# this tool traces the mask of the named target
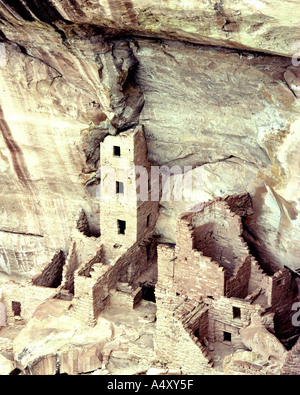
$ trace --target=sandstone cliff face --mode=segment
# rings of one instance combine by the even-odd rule
[[[82,211],[86,213],[92,235],[99,235],[99,207],[96,195],[98,179],[99,144],[107,134],[114,134],[138,123],[144,124],[150,158],[156,165],[201,167],[203,182],[201,196],[194,197],[194,202],[226,194],[248,191],[253,199],[254,215],[245,220],[245,236],[255,252],[268,266],[279,265],[299,266],[299,145],[299,73],[292,56],[297,52],[299,11],[296,1],[236,1],[204,2],[173,0],[164,2],[132,1],[52,1],[34,2],[5,0],[0,5],[1,42],[0,47],[0,132],[0,207],[0,270],[10,276],[32,276],[60,250],[69,251],[73,230]],[[163,239],[174,242],[174,225],[178,215],[184,210],[181,202],[162,202],[157,231]]]
[[[7,0],[3,2],[4,11],[14,17],[16,22],[20,20],[33,21],[38,20],[48,23],[53,23],[61,21],[83,25],[88,24],[107,29],[116,29],[126,33],[177,39],[196,43],[241,48],[284,55],[293,55],[295,51],[292,46],[299,40],[299,24],[300,12],[297,0],[287,0],[283,2],[279,0],[271,1],[250,0],[242,2],[238,0],[206,0],[202,1],[188,0],[169,0],[163,1],[135,0],[88,0],[47,0],[42,2],[34,1],[17,1]]]

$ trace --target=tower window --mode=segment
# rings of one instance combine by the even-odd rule
[[[241,317],[241,309],[237,307],[233,307],[233,318],[236,319],[240,319]]]
[[[117,181],[116,184],[116,193],[119,194],[124,194],[124,183]]]
[[[156,303],[155,291],[155,287],[151,285],[143,285],[142,288],[142,299],[148,301],[152,301],[150,302]]]
[[[121,151],[120,146],[114,146],[113,148],[113,152],[114,156],[119,157],[121,156]]]
[[[14,316],[21,316],[21,304],[20,302],[12,301],[12,308]]]
[[[118,233],[121,234],[125,235],[126,225],[126,221],[121,220],[117,220],[118,226]]]
[[[146,225],[148,228],[150,225],[151,214],[150,214],[147,216]]]

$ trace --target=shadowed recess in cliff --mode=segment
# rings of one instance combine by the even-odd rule
[[[20,0],[1,0],[1,3],[5,6],[7,10],[15,16],[14,13],[15,12],[26,21],[32,22],[35,20],[34,19],[31,14],[28,10]]]
[[[41,21],[47,23],[51,23],[58,20],[64,20],[64,19],[57,10],[54,5],[52,5],[50,1],[46,0],[41,1],[35,0],[24,0],[24,1],[29,8],[36,17]]]

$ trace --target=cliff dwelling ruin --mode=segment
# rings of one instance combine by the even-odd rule
[[[101,168],[113,169],[114,180],[102,172],[100,194],[100,238],[92,236],[86,230],[86,218],[81,214],[69,253],[58,251],[50,262],[29,281],[6,278],[0,280],[0,356],[7,359],[11,374],[89,374],[94,371],[103,374],[143,374],[153,368],[162,374],[204,375],[209,374],[299,374],[300,358],[300,339],[292,323],[293,305],[298,299],[297,274],[288,268],[281,268],[271,273],[266,271],[252,254],[243,236],[245,218],[254,214],[249,194],[228,195],[200,203],[178,217],[176,232],[176,244],[159,242],[155,230],[160,202],[151,200],[150,164],[143,127],[138,127],[105,138],[101,144]],[[147,196],[141,199],[138,190],[141,184],[135,167],[144,167],[146,174]]]

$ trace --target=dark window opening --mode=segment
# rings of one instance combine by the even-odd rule
[[[113,152],[114,156],[119,157],[121,156],[121,151],[120,146],[114,146],[113,148]]]
[[[124,194],[124,184],[121,182],[117,181],[116,184],[116,193],[119,194]]]
[[[241,317],[241,309],[237,307],[233,307],[233,318],[236,319],[240,319]]]
[[[121,234],[125,235],[126,225],[126,221],[120,220],[118,220],[118,233]]]
[[[151,214],[150,214],[147,216],[146,225],[148,228],[150,225]]]
[[[150,301],[156,303],[155,291],[155,287],[150,285],[145,285],[143,286],[142,287],[142,299],[145,300]]]
[[[12,304],[12,308],[14,316],[19,316],[20,318],[21,314],[21,303],[19,302],[13,301]]]
[[[227,332],[224,331],[223,335],[225,336],[223,337],[224,341],[232,342],[231,341],[231,333]]]
[[[214,297],[212,296],[207,296],[207,298],[214,300]]]

